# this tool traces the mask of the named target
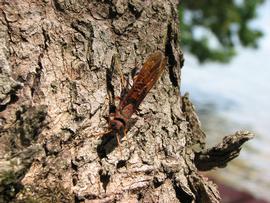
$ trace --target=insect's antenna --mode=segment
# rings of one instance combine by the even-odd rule
[[[112,78],[114,70],[113,60],[114,60],[112,57],[112,61],[110,69],[106,69],[106,80],[107,92],[109,101],[109,105],[111,106],[115,106],[115,100],[114,87],[112,83]]]

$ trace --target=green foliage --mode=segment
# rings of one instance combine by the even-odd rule
[[[181,45],[191,53],[196,56],[201,63],[207,61],[229,62],[232,57],[236,55],[235,46],[240,43],[242,46],[256,48],[258,40],[262,35],[262,32],[251,27],[250,22],[256,18],[256,8],[264,2],[264,0],[244,0],[240,1],[234,0],[211,0],[207,1],[189,0],[185,0],[180,3],[179,13],[181,25]],[[211,45],[214,40],[215,46]]]

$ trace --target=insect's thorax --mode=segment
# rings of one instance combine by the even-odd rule
[[[125,108],[118,107],[115,112],[110,114],[109,120],[110,122],[110,127],[114,130],[120,131],[121,130],[125,128],[128,121],[134,112],[135,108],[133,104],[129,104],[124,107]]]

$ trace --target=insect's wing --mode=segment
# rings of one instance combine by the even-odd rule
[[[120,108],[123,109],[128,105],[131,104],[134,106],[133,111],[138,107],[145,97],[150,90],[154,85],[163,72],[165,68],[167,61],[167,60],[163,53],[159,51],[157,51],[149,56],[137,76],[132,87],[126,96],[120,103]],[[129,112],[132,113],[134,112]]]

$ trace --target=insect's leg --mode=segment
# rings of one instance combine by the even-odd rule
[[[120,141],[120,137],[119,133],[120,132],[116,133],[116,135],[118,146],[120,150],[121,156],[122,154],[122,150]]]
[[[135,57],[134,66],[134,67],[131,72],[131,76],[134,84],[134,82],[135,82],[140,70],[138,66],[138,63],[136,58]],[[131,86],[131,84],[129,83],[130,88]]]
[[[116,133],[116,135],[118,146],[121,146],[120,140],[120,136],[119,133]]]
[[[105,135],[109,135],[112,131],[113,130],[107,130],[107,131],[94,134],[93,135],[93,136],[98,137],[100,137],[101,135],[101,137]]]
[[[127,133],[127,130],[125,128],[123,132],[124,133],[124,137],[126,137]]]
[[[121,97],[117,96],[114,98],[119,101],[121,101]]]

